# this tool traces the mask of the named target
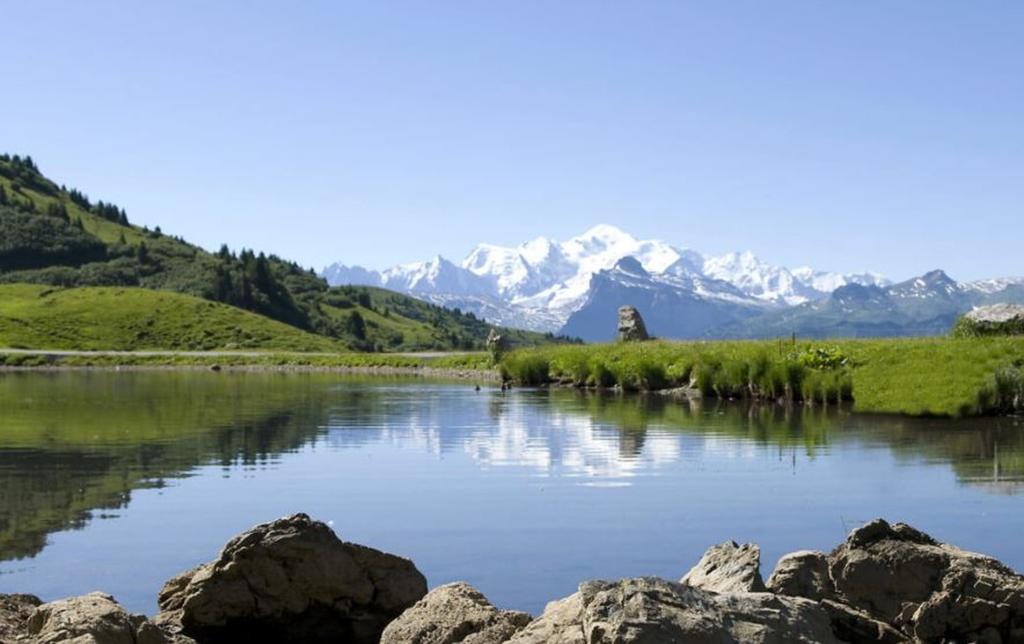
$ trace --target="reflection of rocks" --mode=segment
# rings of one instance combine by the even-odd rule
[[[161,623],[180,625],[181,631],[203,643],[245,639],[252,641],[274,637],[279,641],[340,641],[375,644],[386,624],[426,594],[426,580],[410,561],[363,546],[340,541],[328,526],[300,514],[257,526],[228,542],[218,559],[170,580],[160,592]]]
[[[412,642],[419,644],[498,644],[506,641],[530,622],[531,618],[528,614],[514,611],[498,611],[478,590],[463,582],[458,582],[438,587],[430,592],[414,606],[388,625],[381,638],[381,644],[406,644]]]

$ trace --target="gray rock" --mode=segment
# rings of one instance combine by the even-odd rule
[[[768,590],[778,594],[804,597],[818,600],[833,596],[832,587],[829,575],[829,563],[826,555],[822,552],[805,550],[784,555],[777,564],[767,583]]]
[[[767,589],[760,573],[760,548],[756,544],[748,543],[741,546],[732,541],[728,541],[708,549],[697,564],[679,581],[681,583],[713,592],[723,593],[738,592],[763,592]]]
[[[486,348],[491,357],[494,362],[498,362],[508,349],[508,343],[506,338],[496,328],[491,328],[486,339]]]
[[[1000,325],[1015,322],[1019,324],[1024,324],[1024,306],[1018,304],[1002,303],[986,306],[978,307],[967,313],[965,317],[975,323],[981,325]]]
[[[892,625],[924,642],[991,640],[997,635],[1007,643],[1024,632],[1024,578],[992,558],[940,543],[923,533],[905,524],[893,524],[877,519],[852,532],[846,541],[829,556],[830,574],[837,599],[870,614],[874,618]]]
[[[36,608],[28,619],[26,631],[30,641],[36,644],[48,644],[62,642],[78,644],[168,644],[173,640],[143,616],[127,613],[111,596],[98,592],[89,594],[47,603]]]
[[[410,560],[340,540],[326,524],[314,521],[302,513],[255,527],[228,542],[217,560],[180,575],[167,582],[158,597],[161,613],[157,621],[201,642],[246,641],[376,643],[386,625],[426,594],[426,581]]]
[[[823,598],[819,603],[828,613],[832,630],[835,636],[842,641],[856,644],[876,642],[884,644],[900,644],[913,641],[909,637],[893,627],[872,617],[867,613],[840,602]]]
[[[638,310],[632,306],[621,306],[618,310],[618,320],[617,331],[619,340],[625,342],[641,341],[648,340],[649,336],[644,322]]]
[[[24,633],[29,617],[35,609],[43,602],[36,596],[24,594],[0,594],[0,642],[11,642]]]
[[[828,613],[816,603],[807,599],[774,595],[770,593],[714,593],[695,587],[652,578],[636,578],[610,582],[586,582],[575,595],[548,605],[543,615],[509,640],[509,644],[642,644],[705,642],[741,642],[747,644],[769,644],[802,643],[828,644],[838,641],[832,633]]]
[[[530,615],[515,611],[499,611],[478,590],[463,582],[457,582],[437,587],[386,627],[381,638],[381,644],[501,644],[525,627],[532,619]]]

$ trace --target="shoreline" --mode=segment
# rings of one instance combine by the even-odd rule
[[[425,378],[450,379],[465,381],[477,380],[492,383],[499,383],[502,376],[495,370],[479,370],[444,367],[418,366],[361,366],[292,364],[282,365],[260,364],[65,364],[54,363],[45,365],[0,365],[0,373],[57,372],[99,371],[104,372],[135,372],[186,371],[252,373],[333,373],[347,375],[403,376]]]
[[[762,576],[760,546],[728,540],[709,547],[678,581],[652,576],[580,581],[577,592],[549,601],[540,615],[496,607],[481,591],[464,581],[433,586],[410,558],[340,539],[331,526],[300,512],[255,526],[228,541],[216,559],[175,575],[157,590],[158,612],[151,616],[129,613],[114,597],[99,591],[47,602],[29,594],[0,594],[0,636],[6,641],[94,641],[119,633],[124,641],[145,641],[154,644],[211,644],[224,641],[302,641],[314,644],[343,641],[359,644],[437,644],[467,640],[489,644],[578,644],[588,624],[601,624],[586,641],[598,644],[650,641],[749,641],[753,632],[762,640],[829,644],[833,642],[1019,642],[1024,634],[1024,576],[993,558],[945,543],[909,525],[878,518],[855,528],[832,551],[800,550],[781,555],[769,577]],[[239,577],[270,580],[261,584],[238,584]]]

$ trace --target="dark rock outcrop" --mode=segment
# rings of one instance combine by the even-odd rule
[[[650,339],[644,322],[638,310],[632,306],[621,306],[618,310],[617,336],[619,341],[626,342],[642,341]]]
[[[905,524],[893,524],[877,519],[852,532],[846,541],[829,555],[829,568],[835,594],[838,599],[873,616],[924,642],[962,641],[1005,642],[1024,642],[1024,578],[992,558],[937,542],[929,536]]]
[[[381,644],[501,644],[525,627],[532,619],[530,615],[516,611],[499,611],[478,590],[463,582],[455,582],[434,589],[387,627],[381,638]]]
[[[780,559],[767,583],[767,588],[772,592],[783,595],[807,597],[813,599],[823,599],[833,596],[829,574],[829,564],[827,556],[821,552],[804,550],[785,555]]]
[[[24,634],[30,614],[43,602],[35,595],[20,594],[0,594],[0,642],[13,642],[18,637]]]
[[[159,594],[160,615],[157,622],[204,643],[252,641],[376,643],[386,625],[426,594],[426,580],[411,561],[359,545],[341,541],[326,524],[314,521],[302,513],[255,527],[228,542],[217,559],[168,581]]]

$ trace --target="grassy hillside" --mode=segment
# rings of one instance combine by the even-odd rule
[[[31,349],[118,350],[172,349],[177,350],[225,350],[338,351],[346,348],[336,341],[322,337],[238,308],[172,292],[120,287],[86,287],[62,289],[38,285],[0,285],[0,347]]]
[[[160,231],[130,225],[127,213],[111,203],[93,202],[81,192],[60,186],[43,176],[32,159],[0,155],[0,283],[25,283],[64,287],[136,287],[171,291],[237,307],[340,343],[340,347],[363,351],[473,349],[483,348],[489,326],[477,318],[424,303],[407,296],[380,290],[332,289],[312,271],[277,257],[247,250],[233,252],[225,245],[215,254]],[[521,332],[505,332],[520,344],[536,344],[554,341],[550,335]]]
[[[711,397],[773,399],[783,397],[810,402],[833,402],[851,398],[857,411],[958,416],[1024,408],[1024,338],[919,338],[915,339],[841,340],[824,343],[776,341],[657,342],[535,348],[511,352],[500,364],[505,376],[529,384],[558,382],[580,386],[618,386],[627,390],[654,390],[693,385]]]

